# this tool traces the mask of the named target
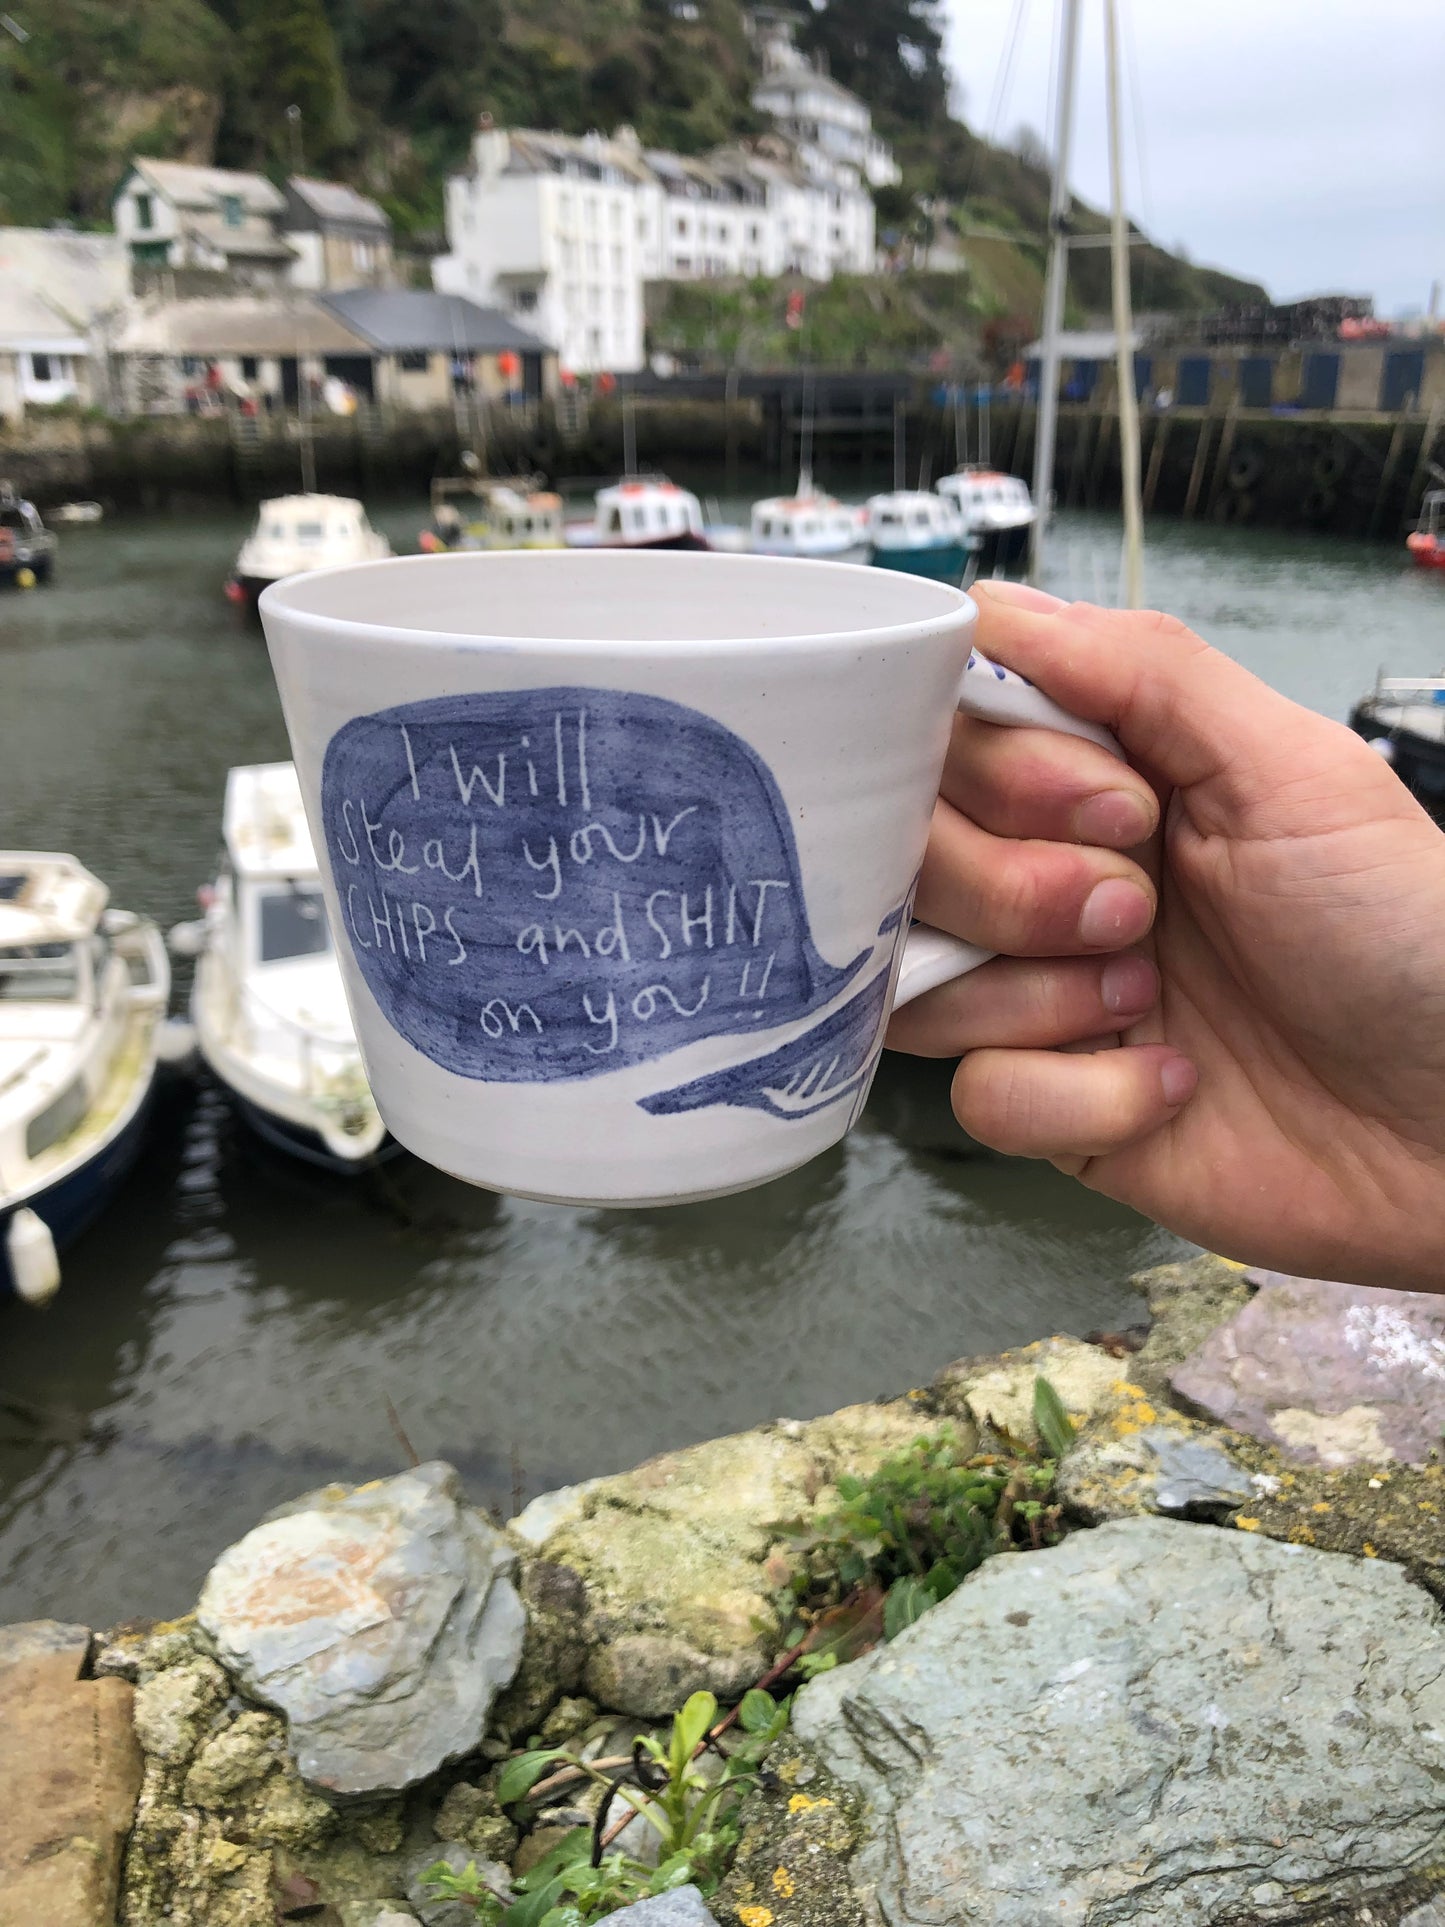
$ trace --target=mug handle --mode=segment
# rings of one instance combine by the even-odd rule
[[[999,725],[1044,727],[1096,743],[1122,759],[1123,753],[1114,737],[1101,726],[1073,716],[1023,678],[971,649],[956,705],[961,712]],[[899,1009],[923,994],[978,967],[997,954],[922,924],[914,924],[906,935],[892,1007]]]

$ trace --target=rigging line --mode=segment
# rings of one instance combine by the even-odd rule
[[[992,107],[988,138],[991,144],[997,144],[999,130],[1011,85],[1029,0],[1014,0],[1005,47],[996,84],[996,96]]]
[[[1151,236],[1156,238],[1154,211],[1146,161],[1145,129],[1139,68],[1137,36],[1133,8],[1129,0],[1120,0],[1120,25],[1129,97],[1129,114],[1138,179],[1141,213]]]
[[[983,148],[994,144],[995,124],[1001,111],[1001,99],[1007,83],[1007,73],[1012,64],[1023,15],[1028,0],[1013,0],[1009,23],[993,85],[984,130],[974,135],[962,189],[955,202],[955,207],[966,207],[970,200]]]

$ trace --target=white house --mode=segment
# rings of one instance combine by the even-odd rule
[[[113,201],[115,229],[137,267],[195,268],[227,274],[239,286],[274,287],[288,280],[297,257],[280,232],[287,202],[283,194],[262,175],[145,158],[134,159]]]
[[[765,45],[766,73],[753,99],[777,119],[777,132],[746,146],[725,147],[702,159],[642,148],[631,128],[577,138],[550,132],[496,129],[483,116],[467,170],[446,183],[446,229],[450,252],[432,263],[436,288],[503,307],[558,346],[562,366],[578,373],[638,370],[644,363],[644,282],[795,273],[822,281],[839,272],[868,272],[876,262],[875,216],[870,186],[899,179],[890,152],[873,134],[867,106],[804,60],[785,36],[775,36]]]
[[[0,420],[21,421],[27,408],[71,401],[104,405],[109,399],[108,362],[110,349],[130,307],[129,264],[124,247],[112,235],[75,233],[65,230],[0,228]]]

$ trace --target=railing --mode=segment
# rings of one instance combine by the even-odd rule
[[[342,1113],[364,1109],[369,1112],[375,1108],[358,1046],[353,1039],[327,1039],[265,1001],[252,989],[243,987],[233,972],[227,969],[221,1009],[223,1041],[233,1048],[257,1050],[273,1042],[263,1034],[266,1029],[278,1033],[291,1044],[298,1094],[321,1109]]]
[[[1407,704],[1445,705],[1445,677],[1387,677],[1382,674],[1377,677],[1374,694],[1376,699]]]

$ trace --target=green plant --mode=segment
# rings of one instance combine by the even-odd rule
[[[808,1677],[884,1638],[891,1639],[951,1593],[971,1571],[993,1554],[1054,1543],[1059,1535],[1059,1510],[1053,1499],[1055,1459],[965,1452],[951,1427],[892,1456],[867,1479],[846,1474],[837,1480],[840,1505],[822,1520],[784,1527],[800,1558],[791,1584],[800,1612],[799,1630],[809,1628],[809,1649],[798,1664]],[[1053,1388],[1038,1379],[1034,1396],[1040,1431],[1051,1451],[1065,1450],[1073,1430]]]
[[[719,1724],[715,1696],[699,1691],[675,1714],[666,1743],[646,1734],[635,1741],[631,1769],[621,1774],[608,1771],[567,1748],[532,1749],[509,1758],[497,1779],[497,1798],[504,1805],[521,1805],[545,1779],[581,1776],[605,1789],[592,1828],[576,1830],[516,1882],[510,1898],[491,1886],[473,1863],[459,1873],[438,1861],[423,1877],[436,1896],[467,1901],[490,1927],[582,1927],[631,1902],[693,1882],[708,1894],[717,1885],[736,1840],[736,1813],[743,1788],[754,1778],[762,1756],[787,1726],[790,1704],[755,1688],[743,1697],[735,1716],[745,1735],[724,1754],[717,1737],[734,1716]],[[659,1834],[659,1864],[653,1868],[629,1853],[606,1850],[618,1827],[606,1830],[613,1803],[620,1799]],[[699,1757],[711,1746],[722,1762],[715,1776],[702,1772]]]

